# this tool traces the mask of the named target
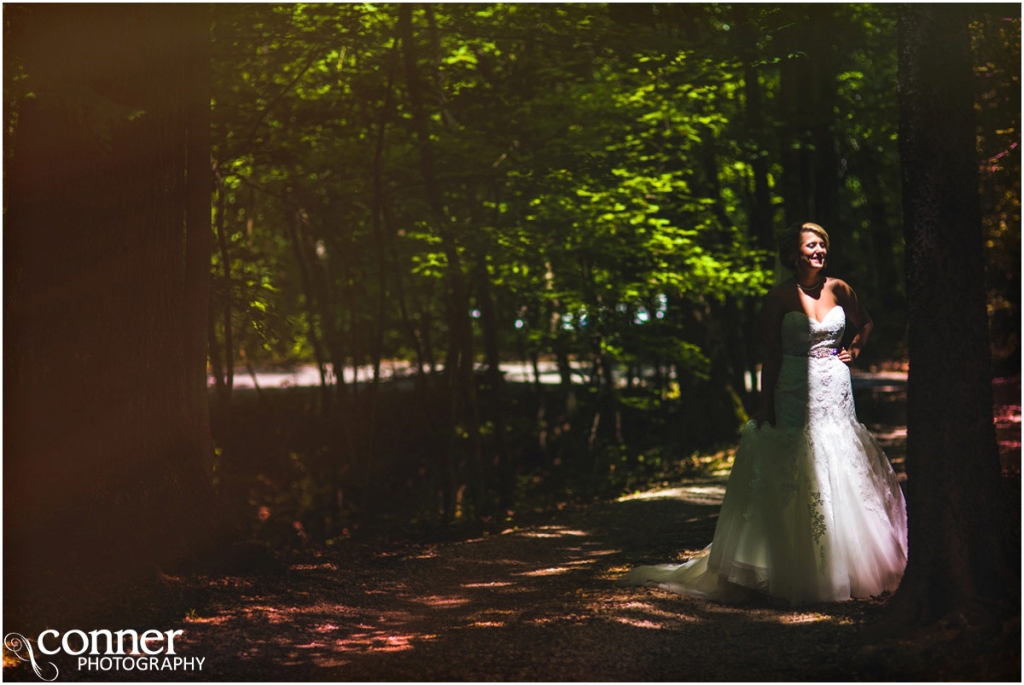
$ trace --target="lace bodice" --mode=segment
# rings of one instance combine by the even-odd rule
[[[781,336],[783,355],[806,356],[813,352],[837,348],[845,332],[845,313],[841,306],[835,305],[819,323],[801,311],[790,311],[783,317]]]
[[[776,387],[776,414],[779,426],[798,429],[818,420],[855,420],[855,410],[851,391],[849,369],[831,352],[838,348],[845,330],[845,313],[842,307],[837,305],[830,310],[820,322],[799,311],[789,312],[783,317],[781,335],[783,361]]]

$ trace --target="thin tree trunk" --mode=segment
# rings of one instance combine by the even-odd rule
[[[506,391],[505,382],[500,369],[500,353],[496,307],[485,260],[481,259],[477,266],[478,300],[484,333],[485,355],[488,369],[487,378],[490,389],[490,413],[494,429],[494,460],[498,469],[500,506],[501,510],[507,510],[514,506],[515,494],[515,473],[506,444],[505,434],[506,430],[505,408],[506,400]]]
[[[458,353],[456,376],[459,382],[451,387],[454,394],[461,385],[461,394],[465,401],[469,421],[471,492],[479,513],[485,508],[486,493],[480,448],[479,421],[473,368],[474,356],[471,324],[468,316],[469,298],[462,271],[461,260],[443,205],[441,189],[438,185],[434,159],[423,102],[412,24],[412,6],[400,5],[398,25],[404,53],[406,78],[413,122],[418,142],[421,170],[433,222],[440,234],[442,247],[447,260],[446,276],[451,302],[449,309],[453,342]]]
[[[768,181],[768,156],[764,148],[764,123],[762,97],[758,68],[754,65],[757,60],[757,27],[754,16],[758,10],[756,5],[736,5],[742,12],[738,27],[743,44],[744,74],[744,110],[747,128],[751,137],[748,144],[748,153],[753,173],[754,193],[751,209],[750,229],[760,248],[769,250],[773,248],[772,219],[773,212]]]
[[[240,347],[239,352],[261,404],[269,410],[269,403],[259,384],[257,374],[244,347]]]
[[[308,322],[307,331],[314,353],[318,369],[320,380],[321,412],[323,417],[328,418],[332,415],[332,405],[331,394],[327,379],[325,354],[316,322],[317,316],[317,303],[309,267],[304,253],[302,239],[299,233],[297,224],[302,220],[297,210],[291,221],[287,221],[288,234],[293,247],[293,252],[300,272],[300,276],[306,301],[307,316]]]
[[[218,406],[225,407],[223,398],[226,393],[226,385],[222,357],[222,352],[216,324],[216,311],[209,300],[213,298],[208,297],[207,312],[207,331],[210,367],[214,378],[216,395],[218,399]]]
[[[394,229],[390,226],[389,213],[386,207],[382,207],[385,223],[389,225],[385,235],[389,235],[388,248],[394,272],[393,280],[402,326],[414,350],[416,359],[416,380],[418,389],[422,390],[427,387],[426,376],[424,369],[426,362],[423,339],[417,327],[411,319],[408,310],[406,291],[404,280],[404,271],[401,267],[394,238]]]
[[[225,417],[228,413],[233,386],[234,370],[234,346],[232,320],[230,258],[226,232],[226,200],[223,182],[218,186],[217,233],[225,292],[222,314],[222,323],[224,334],[225,376],[224,394],[221,400]]]

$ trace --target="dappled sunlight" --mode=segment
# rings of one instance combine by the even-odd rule
[[[475,612],[465,618],[464,628],[483,628],[488,629],[509,627],[517,618],[520,612],[518,609],[502,609],[488,608],[481,611]]]
[[[485,536],[477,538],[468,539],[452,543],[456,546],[463,546],[474,545],[480,543],[486,542],[489,540],[489,536]]]
[[[331,623],[327,623],[314,628],[314,632],[321,633],[327,633],[336,631],[340,629],[339,626]]]
[[[416,598],[413,601],[427,606],[441,608],[450,608],[468,604],[470,600],[467,598],[459,596],[452,597],[438,596],[430,596],[426,597]]]
[[[681,611],[682,607],[673,601],[671,609],[663,609],[648,601],[641,601],[634,598],[624,598],[620,595],[605,595],[590,598],[583,606],[588,611],[598,617],[608,617],[618,622],[625,623],[639,627],[664,627],[686,623],[693,623],[702,621],[698,617]],[[645,624],[639,626],[637,622]]]
[[[626,617],[614,617],[613,620],[620,623],[634,627],[648,629],[661,629],[666,627],[665,625],[648,620],[642,619],[637,619]]]
[[[494,593],[501,595],[515,595],[528,594],[538,592],[538,588],[528,584],[514,584],[509,586],[497,588]]]
[[[712,484],[710,485],[693,485],[659,489],[622,496],[615,501],[619,502],[670,499],[678,500],[693,504],[708,505],[721,505],[726,489],[724,484]]]
[[[219,615],[210,617],[188,616],[183,620],[187,624],[196,624],[216,626],[225,624],[233,620],[233,617],[226,615]]]
[[[525,530],[508,529],[502,532],[503,535],[509,534],[529,538],[542,538],[583,537],[589,536],[589,534],[583,531],[571,529],[565,527],[552,525],[550,526],[542,526]]]
[[[346,652],[353,652],[365,654],[375,652],[394,652],[405,651],[413,649],[416,642],[431,641],[437,638],[436,634],[392,633],[384,631],[376,631],[371,633],[356,633],[341,639],[335,640],[328,645],[314,645],[320,647],[327,647]]]
[[[614,566],[606,569],[597,575],[597,578],[601,580],[617,580],[633,567],[629,565],[620,565],[618,566]]]
[[[600,550],[591,550],[584,553],[586,556],[597,557],[605,556],[619,553],[621,550],[598,549]]]
[[[495,566],[502,566],[517,567],[526,566],[529,564],[521,560],[504,558],[498,559],[487,559],[465,558],[463,557],[458,560],[463,563],[468,563],[476,565]]]
[[[815,623],[823,621],[830,621],[834,617],[818,613],[801,613],[797,614],[780,615],[777,622],[784,624],[802,624]]]
[[[515,574],[518,575],[532,577],[540,577],[558,575],[570,572],[576,569],[564,566],[552,567]]]
[[[775,623],[785,625],[798,625],[822,623],[843,626],[853,625],[855,621],[841,612],[848,610],[849,603],[844,603],[835,607],[835,613],[815,612],[802,612],[794,610],[786,611],[778,611],[759,617],[758,620],[768,623]]]
[[[320,571],[324,570],[331,571],[336,571],[337,567],[332,563],[328,562],[316,564],[294,564],[288,567],[290,571]]]
[[[462,585],[463,588],[481,588],[504,587],[512,586],[514,583],[503,581],[493,581],[489,582],[467,583]]]
[[[280,609],[276,607],[256,605],[242,609],[240,613],[248,616],[259,615],[265,619],[268,623],[275,624],[282,623],[290,620],[289,615],[296,613],[300,613],[298,610],[291,608]]]

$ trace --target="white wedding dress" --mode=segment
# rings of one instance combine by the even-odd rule
[[[750,421],[744,427],[711,545],[685,564],[637,567],[624,578],[626,584],[653,585],[676,592],[727,601],[745,600],[755,591],[796,605],[871,596],[896,589],[907,563],[907,539],[905,501],[890,464],[875,439],[856,417],[848,367],[834,355],[845,330],[845,311],[837,305],[819,322],[798,311],[783,316],[781,336],[783,358],[775,393],[776,427]]]

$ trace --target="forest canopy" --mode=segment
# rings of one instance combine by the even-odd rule
[[[896,104],[896,20],[894,6],[862,4],[498,4],[221,4],[210,6],[212,284],[207,331],[219,484],[232,482],[232,456],[254,471],[298,467],[306,484],[282,495],[298,512],[338,510],[322,524],[325,539],[338,534],[384,485],[421,493],[416,503],[449,519],[465,511],[497,516],[512,507],[529,467],[565,465],[604,478],[623,460],[634,466],[643,455],[626,447],[649,429],[668,426],[682,451],[732,438],[757,396],[759,302],[775,279],[775,234],[793,221],[816,221],[831,232],[830,271],[851,283],[877,323],[866,364],[906,358],[906,311]],[[1020,372],[1020,24],[1018,7],[985,5],[971,21],[990,327],[997,372]],[[282,448],[272,469],[225,436],[236,368],[315,363],[322,382],[310,414],[321,420],[301,448]],[[43,68],[27,35],[35,7],[5,6],[5,143],[17,139],[21,106],[45,93],[66,93],[99,132],[146,115],[98,88],[75,91],[75,73]],[[556,365],[561,383],[509,390],[497,364]],[[414,399],[383,398],[381,378],[384,363],[410,369]],[[399,412],[406,430],[389,430],[388,417]]]
[[[217,301],[231,308],[230,326],[217,321],[217,339],[259,361],[318,360],[335,368],[372,363],[379,356],[433,364],[451,345],[454,316],[471,315],[478,340],[493,325],[503,355],[517,349],[611,360],[620,366],[660,357],[691,377],[706,375],[713,356],[701,312],[758,298],[771,283],[773,232],[796,220],[815,220],[833,232],[832,267],[852,283],[881,324],[874,345],[878,357],[899,356],[903,348],[902,239],[895,135],[895,19],[887,6],[608,5],[422,5],[409,9],[406,27],[396,5],[217,5],[213,23],[216,292]],[[1020,320],[1014,293],[1018,117],[1016,65],[1019,21],[985,14],[974,25],[978,77],[979,155],[987,198],[993,317]],[[996,332],[1002,358],[1014,357],[1011,324]],[[462,302],[452,302],[451,271],[464,280]],[[492,313],[480,304],[483,284],[496,303]],[[753,361],[732,353],[727,364],[748,369]]]

